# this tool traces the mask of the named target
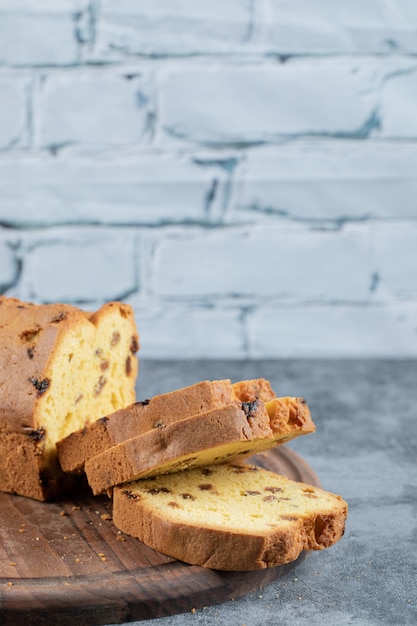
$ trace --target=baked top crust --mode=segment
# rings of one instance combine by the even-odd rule
[[[178,421],[229,405],[233,402],[255,402],[259,400],[268,401],[276,396],[268,380],[261,378],[231,383],[230,379],[210,381],[206,380],[138,402],[88,424],[82,429],[69,435],[57,443],[59,459],[64,472],[82,473],[86,461],[92,457],[104,452],[113,446],[157,428],[164,428]]]
[[[314,432],[315,427],[305,400],[301,398],[283,397],[265,403],[261,401],[247,402],[233,402],[225,406],[164,425],[159,426],[140,435],[126,440],[88,459],[85,463],[85,474],[94,494],[109,492],[113,486],[129,481],[155,475],[175,472],[191,467],[228,462],[232,459],[242,459],[264,450],[271,448],[307,433]]]

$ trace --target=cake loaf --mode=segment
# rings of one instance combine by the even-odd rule
[[[137,371],[138,336],[132,308],[128,305],[117,302],[107,303],[93,314],[65,304],[35,305],[12,298],[0,297],[0,490],[19,494],[40,500],[47,500],[61,491],[65,481],[57,459],[56,442],[96,418],[130,404],[135,400],[135,386]]]
[[[247,402],[233,402],[226,406],[174,422],[168,425],[158,424],[151,430],[109,448],[105,451],[86,460],[85,471],[88,482],[94,494],[106,492],[110,494],[112,487],[121,483],[141,478],[180,471],[185,468],[226,462],[232,459],[241,459],[283,443],[295,437],[313,432],[315,427],[305,400],[301,398],[285,397],[265,402],[258,400]]]
[[[202,381],[186,387],[155,396],[146,400],[136,402],[109,415],[101,417],[78,431],[72,433],[57,443],[58,456],[63,471],[71,473],[81,473],[84,469],[85,461],[115,445],[142,434],[155,428],[161,428],[183,419],[225,406],[236,400],[241,401],[269,400],[276,396],[269,382],[263,378],[243,381],[232,384],[230,380]]]
[[[248,571],[284,564],[295,560],[303,550],[319,550],[330,547],[342,537],[347,513],[347,505],[341,497],[309,485],[292,481],[284,477],[251,465],[240,464],[225,464],[186,470],[182,472],[134,482],[116,487],[113,492],[113,521],[116,527],[162,553],[190,564],[221,570]]]

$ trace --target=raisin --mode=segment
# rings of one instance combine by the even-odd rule
[[[94,395],[97,397],[101,392],[106,383],[107,382],[105,377],[104,376],[100,376],[95,386],[94,387]]]
[[[130,490],[124,490],[122,493],[129,499],[136,500],[140,499],[140,496],[141,495],[132,493]]]
[[[273,486],[267,486],[269,487],[265,487],[265,491],[272,492],[270,493],[275,493],[282,492],[283,490],[282,488]]]
[[[175,503],[177,502],[171,501],[167,503],[169,504],[168,505],[173,508],[180,508],[179,504]]]
[[[150,402],[150,400],[148,399],[146,399],[142,401],[138,401],[137,400],[136,405],[140,405],[145,406],[149,404]]]
[[[22,341],[31,342],[33,342],[37,337],[40,331],[40,327],[36,329],[31,329],[21,332],[19,336]]]
[[[42,441],[45,437],[45,429],[41,427],[36,429],[32,428],[26,428],[25,430],[25,434],[31,439],[37,442]]]
[[[180,494],[183,499],[189,499],[194,501],[196,498],[192,495],[188,493],[184,493]]]
[[[28,379],[38,392],[37,395],[39,397],[43,395],[49,387],[50,383],[50,379],[46,378],[42,380],[38,380],[38,379],[33,377],[33,378]]]
[[[258,408],[258,403],[256,399],[255,401],[247,402],[242,402],[242,409],[244,412],[247,418],[248,419],[255,416]]]
[[[67,316],[66,312],[62,311],[54,317],[51,321],[51,323],[58,323],[64,320]]]
[[[271,495],[268,495],[263,497],[263,501],[267,502],[274,501],[276,500],[275,496]]]
[[[128,356],[125,362],[125,372],[126,376],[130,376],[132,369],[131,360],[130,356]]]
[[[103,371],[107,370],[109,366],[109,362],[106,360],[102,361],[101,361],[100,365],[100,369]]]
[[[36,347],[32,346],[28,348],[27,349],[27,354],[29,359],[33,359],[34,357],[35,352],[35,348]]]
[[[148,493],[152,495],[156,495],[160,493],[171,493],[171,492],[168,488],[162,487],[157,487],[147,490],[147,494]]]
[[[209,475],[213,473],[213,470],[209,468],[204,468],[200,470],[203,475]]]
[[[248,490],[244,491],[244,493],[245,496],[250,495],[261,495],[261,492],[256,490]]]
[[[136,336],[132,336],[131,338],[130,347],[130,351],[132,355],[136,354],[136,351],[137,353],[139,349],[139,345],[138,340]]]
[[[198,488],[203,491],[209,491],[213,489],[213,485],[209,483],[205,483],[198,485]]]
[[[120,332],[116,331],[114,331],[111,338],[110,343],[111,347],[113,347],[117,345],[120,341],[121,337]]]

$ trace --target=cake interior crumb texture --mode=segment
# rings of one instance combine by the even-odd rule
[[[113,521],[119,529],[138,538],[156,550],[189,563],[218,569],[253,570],[289,562],[296,559],[303,550],[318,550],[329,547],[342,537],[348,507],[341,497],[313,486],[289,480],[284,477],[251,465],[229,464],[200,468],[125,484],[114,489]]]
[[[131,340],[131,325],[116,308],[109,314],[99,319],[97,325],[88,320],[68,331],[57,348],[51,368],[47,373],[53,381],[54,371],[58,373],[58,379],[51,387],[50,393],[45,394],[42,404],[42,420],[47,432],[47,448],[54,448],[56,442],[75,430],[83,428],[85,424],[129,404],[132,400],[132,387],[119,383],[127,378],[134,381],[136,368],[133,361],[130,348]]]

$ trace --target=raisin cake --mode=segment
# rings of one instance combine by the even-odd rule
[[[132,403],[135,399],[135,386],[137,371],[138,336],[132,307],[118,302],[107,303],[94,313],[85,312],[75,307],[64,304],[37,305],[1,296],[0,301],[0,490],[19,494],[40,500],[46,500],[59,493],[63,485],[63,475],[57,459],[56,442],[89,422]]]
[[[116,527],[162,553],[190,564],[221,570],[248,571],[284,564],[296,560],[303,550],[319,550],[330,547],[342,537],[347,513],[347,505],[341,497],[309,485],[292,481],[284,477],[252,465],[238,464],[225,464],[192,469],[177,473],[125,484],[115,488],[113,494],[113,520]]]
[[[63,471],[71,473],[81,473],[84,469],[85,461],[91,457],[101,453],[109,448],[126,440],[135,437],[155,428],[162,428],[182,419],[196,415],[228,405],[234,400],[243,401],[270,400],[276,396],[269,382],[262,378],[232,383],[229,379],[223,380],[203,381],[144,400],[136,402],[109,415],[104,416],[57,442],[59,460]]]
[[[112,487],[121,483],[141,478],[180,471],[185,468],[226,462],[232,459],[241,459],[286,442],[295,437],[313,432],[315,427],[305,400],[301,398],[285,397],[265,402],[258,400],[246,402],[235,401],[223,407],[176,421],[168,425],[158,424],[153,429],[138,436],[129,438],[86,460],[85,471],[88,482],[95,495],[106,492],[110,495]]]

